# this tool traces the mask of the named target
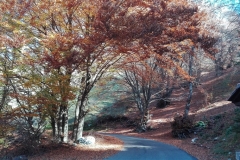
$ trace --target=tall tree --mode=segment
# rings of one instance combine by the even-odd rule
[[[160,84],[165,82],[162,81],[160,75],[159,77],[158,69],[154,55],[151,55],[151,58],[142,60],[138,59],[141,58],[136,54],[137,55],[132,55],[131,61],[129,55],[128,58],[128,63],[119,71],[124,73],[123,76],[125,83],[127,83],[131,91],[133,98],[134,101],[140,113],[140,119],[138,127],[139,132],[146,131],[147,127],[147,123],[149,115],[149,105],[153,100],[155,94],[157,94],[156,88],[160,90]]]
[[[35,100],[33,96],[25,99],[34,102],[35,105],[40,105],[45,112],[50,116],[51,122],[53,129],[53,133],[60,141],[67,142],[68,128],[68,101],[77,96],[76,112],[73,137],[75,141],[82,136],[83,121],[87,110],[86,106],[88,98],[88,94],[94,85],[109,68],[112,65],[119,59],[120,55],[113,50],[114,46],[111,42],[111,38],[107,37],[106,31],[100,30],[98,26],[99,20],[97,15],[100,6],[102,6],[102,1],[81,1],[77,0],[61,1],[50,1],[46,0],[40,1],[36,0],[32,1],[18,1],[13,0],[9,1],[2,1],[1,4],[2,13],[6,14],[6,23],[13,27],[17,27],[10,22],[16,22],[21,27],[17,30],[26,36],[31,37],[31,39],[25,46],[25,50],[20,51],[25,58],[24,63],[33,70],[25,72],[28,78],[21,80],[21,85],[30,89],[38,96]],[[22,94],[19,91],[16,99]],[[78,93],[75,92],[77,87]]]
[[[1,135],[9,133],[8,132],[10,119],[12,120],[14,116],[14,115],[10,114],[11,112],[12,106],[8,103],[12,101],[11,100],[10,95],[13,94],[13,89],[12,85],[13,83],[13,79],[17,77],[16,76],[15,74],[18,67],[18,60],[20,56],[20,50],[25,43],[25,39],[23,35],[20,34],[16,28],[19,28],[19,24],[12,21],[9,22],[13,25],[9,25],[7,20],[6,20],[8,15],[4,14],[1,14],[0,29],[0,83],[0,125]]]
[[[189,78],[187,74],[179,65],[179,60],[183,54],[191,47],[199,43],[202,48],[209,54],[214,54],[212,47],[216,40],[198,28],[200,19],[205,15],[198,11],[196,6],[191,6],[186,0],[156,1],[128,0],[115,1],[107,0],[102,1],[70,0],[66,1],[62,0],[48,1],[50,0],[28,0],[24,1],[14,0],[2,0],[0,4],[1,13],[5,15],[3,20],[7,27],[13,27],[15,32],[24,35],[21,39],[25,40],[24,48],[19,51],[21,58],[19,60],[23,70],[17,74],[19,78],[17,79],[18,85],[15,90],[15,97],[18,102],[20,107],[24,110],[28,108],[39,113],[43,112],[50,117],[52,126],[58,140],[66,143],[68,139],[68,115],[69,101],[77,96],[73,134],[73,138],[76,142],[82,135],[84,118],[87,112],[87,104],[89,93],[98,80],[123,56],[133,53],[138,54],[140,60],[144,60],[154,55],[158,61],[157,65],[167,70],[172,70],[184,77]],[[139,52],[139,48],[143,50],[143,54]],[[39,112],[35,111],[40,108]]]
[[[211,3],[204,1],[196,1],[196,3],[202,11],[203,10],[206,14],[206,18],[202,20],[202,24],[201,27],[208,31],[208,33],[212,34],[213,35],[218,35],[219,38],[216,44],[216,47],[218,50],[213,60],[215,67],[216,76],[220,76],[221,75],[223,70],[227,68],[232,67],[236,62],[236,57],[239,56],[238,53],[238,43],[239,37],[238,33],[239,19],[239,4],[232,1],[227,1],[223,0],[225,1],[211,1]]]
[[[122,1],[122,9],[116,9],[111,18],[104,16],[110,20],[102,26],[109,30],[109,35],[115,39],[118,39],[121,47],[121,51],[130,54],[135,52],[139,58],[135,58],[135,62],[131,59],[129,57],[125,58],[124,64],[128,62],[130,65],[125,72],[127,82],[133,90],[133,94],[135,97],[137,105],[144,105],[139,99],[144,98],[144,94],[140,96],[139,92],[143,93],[145,87],[151,83],[151,75],[148,74],[153,72],[146,73],[142,63],[153,55],[155,56],[156,60],[153,66],[155,65],[168,71],[169,74],[175,74],[190,81],[191,77],[186,69],[181,67],[181,63],[184,61],[182,56],[189,51],[193,47],[198,46],[205,51],[207,56],[213,58],[216,51],[214,45],[216,42],[216,37],[212,36],[201,24],[202,20],[206,18],[206,14],[198,9],[196,5],[193,5],[184,0],[180,1],[147,1],[149,2],[141,1]],[[109,10],[118,4],[113,2],[107,6]],[[148,102],[150,94],[146,92],[146,102]],[[122,26],[117,30],[113,27],[118,25]],[[196,53],[192,52],[193,57]],[[148,107],[139,107],[145,109]]]

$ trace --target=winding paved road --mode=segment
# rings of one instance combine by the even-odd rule
[[[107,134],[107,135],[116,137],[117,138],[121,139],[124,143],[124,147],[123,151],[121,151],[114,155],[105,159],[106,160],[197,160],[196,158],[190,155],[186,152],[176,147],[163,143],[151,140],[127,136],[120,135],[116,134]]]

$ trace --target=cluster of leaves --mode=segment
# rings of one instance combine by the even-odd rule
[[[197,127],[202,128],[206,128],[207,126],[207,122],[201,121],[197,121],[194,126]]]

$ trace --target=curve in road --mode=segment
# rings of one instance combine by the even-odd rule
[[[124,143],[124,149],[116,154],[105,159],[106,160],[197,160],[197,159],[186,152],[174,146],[173,146],[163,143],[151,140],[133,137],[116,134],[107,134],[107,135],[116,137],[117,138],[121,139]]]

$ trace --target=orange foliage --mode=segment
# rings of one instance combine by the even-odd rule
[[[118,52],[130,54],[137,54],[134,57],[134,61],[140,61],[144,59],[148,59],[151,55],[156,57],[158,61],[158,65],[162,68],[169,69],[174,69],[185,78],[189,79],[187,73],[178,65],[182,60],[182,55],[189,52],[192,47],[197,47],[199,43],[201,47],[206,52],[209,57],[213,57],[216,52],[214,45],[217,41],[216,37],[212,37],[202,30],[200,25],[201,21],[206,15],[198,10],[197,6],[191,4],[185,0],[178,1],[174,0],[170,1],[159,1],[159,3],[155,3],[155,1],[143,1],[136,0],[132,1],[123,1],[121,5],[125,7],[118,8],[117,6],[119,5],[116,1],[112,1],[106,4],[96,18],[100,21],[96,24],[98,28],[107,32],[107,36],[110,38],[118,41]],[[128,57],[124,60],[127,62],[133,62],[133,59]]]
[[[63,110],[67,110],[68,101],[74,99],[77,92],[71,84],[75,71],[80,74],[77,82],[78,92],[82,103],[87,100],[88,95],[94,85],[110,67],[124,57],[122,65],[129,69],[135,70],[137,74],[141,77],[143,81],[148,81],[151,76],[146,76],[155,74],[147,64],[146,60],[156,58],[156,65],[169,71],[169,74],[177,73],[182,76],[189,79],[186,73],[179,65],[182,59],[182,55],[198,44],[211,56],[216,52],[213,46],[216,41],[216,39],[203,32],[199,27],[200,19],[204,17],[204,14],[199,12],[197,6],[193,6],[186,0],[153,1],[131,0],[116,1],[114,0],[80,0],[27,0],[23,1],[15,0],[1,0],[0,5],[1,19],[0,24],[4,30],[0,37],[0,47],[6,44],[15,49],[20,49],[19,59],[14,63],[18,65],[19,73],[15,73],[14,83],[16,83],[12,97],[16,98],[19,102],[20,110],[24,113],[28,108],[30,117],[39,111],[44,112],[49,115],[55,114],[57,109]],[[130,63],[136,63],[136,65],[145,65],[144,70],[139,70],[139,68],[126,65]],[[144,76],[143,71],[148,74]]]

